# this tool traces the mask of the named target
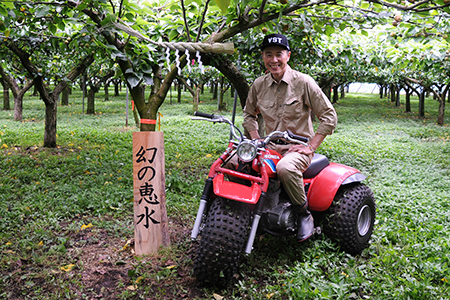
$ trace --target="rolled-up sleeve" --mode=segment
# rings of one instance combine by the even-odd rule
[[[337,116],[336,112],[333,107],[327,109],[319,116],[318,117],[320,121],[320,123],[316,131],[316,133],[323,135],[331,135],[334,131],[337,125]]]

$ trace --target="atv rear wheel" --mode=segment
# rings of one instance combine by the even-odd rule
[[[241,255],[248,237],[248,231],[251,214],[249,207],[246,204],[222,198],[216,198],[211,205],[208,215],[206,219],[204,228],[201,234],[201,238],[197,256],[194,263],[194,275],[200,283],[221,286],[226,285],[237,271]]]
[[[357,184],[341,187],[335,197],[332,205],[328,210],[324,226],[324,233],[333,240],[337,242],[344,251],[353,255],[359,254],[364,249],[368,247],[370,238],[372,234],[373,230],[376,212],[375,200],[372,191],[366,186],[358,182]]]

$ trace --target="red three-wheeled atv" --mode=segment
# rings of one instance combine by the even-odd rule
[[[201,236],[197,255],[194,264],[194,273],[199,282],[217,285],[225,285],[237,271],[241,254],[250,254],[256,235],[265,233],[278,236],[295,235],[297,224],[292,205],[276,175],[276,166],[281,157],[279,153],[267,148],[270,142],[276,139],[282,139],[288,143],[306,144],[307,139],[288,132],[272,132],[262,140],[247,140],[230,120],[222,116],[195,112],[196,120],[205,120],[217,123],[228,123],[231,129],[231,138],[225,152],[212,164],[205,185],[191,237],[194,240]],[[309,167],[304,173],[304,187],[307,194],[309,209],[314,216],[316,232],[322,232],[340,245],[341,249],[351,254],[357,254],[367,247],[373,230],[376,211],[374,196],[371,190],[361,182],[367,177],[354,168],[331,162],[323,155],[315,154]],[[234,155],[238,155],[240,170],[230,170],[222,166]],[[233,177],[238,180],[226,180]]]

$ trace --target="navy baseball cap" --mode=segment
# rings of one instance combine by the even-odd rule
[[[263,42],[261,46],[261,51],[263,51],[266,47],[271,46],[279,46],[284,48],[289,51],[290,51],[289,43],[286,37],[287,36],[285,36],[281,34],[270,34],[265,36]]]

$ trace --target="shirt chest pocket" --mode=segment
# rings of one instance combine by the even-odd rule
[[[289,98],[285,103],[284,108],[284,116],[288,119],[295,118],[293,119],[298,119],[300,114],[302,114],[303,108],[303,102],[298,98]]]
[[[267,101],[261,101],[259,104],[259,109],[265,120],[270,122],[271,121],[275,120],[277,117],[276,104],[273,100],[269,100]]]

